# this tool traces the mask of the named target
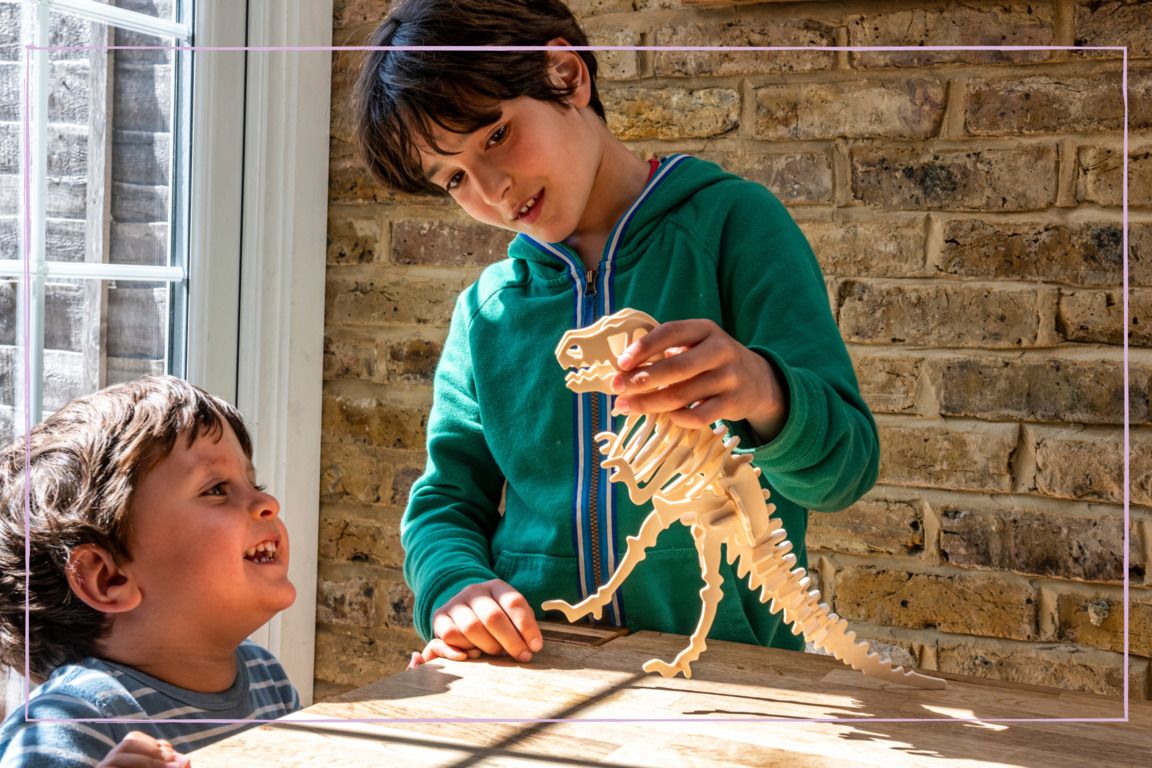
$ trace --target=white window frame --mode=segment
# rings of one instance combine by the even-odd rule
[[[241,249],[243,164],[243,122],[244,102],[246,3],[197,0],[194,6],[195,45],[237,50],[193,56],[191,107],[192,165],[190,172],[188,251],[188,269],[194,283],[189,293],[186,320],[185,378],[235,404],[236,400]]]
[[[279,499],[290,542],[290,578],[298,590],[295,603],[252,636],[279,657],[306,706],[313,698],[318,530],[325,265],[327,218],[331,53],[249,50],[243,54],[211,52],[195,57],[193,112],[194,159],[189,263],[198,284],[189,294],[188,378],[237,404],[253,437],[257,474]],[[268,48],[331,47],[332,0],[248,0],[244,19],[244,3],[200,1],[197,5],[197,46]]]
[[[236,402],[252,432],[258,474],[278,495],[291,541],[289,576],[298,591],[294,605],[273,619],[257,639],[280,658],[306,705],[312,702],[315,643],[325,271],[326,267],[331,66],[333,0],[248,0],[248,47],[253,48],[315,48],[310,52],[249,51],[247,61],[239,347]]]

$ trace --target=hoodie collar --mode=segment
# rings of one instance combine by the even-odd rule
[[[704,162],[683,154],[675,154],[661,159],[659,166],[649,179],[643,191],[616,223],[609,235],[605,251],[608,260],[614,257],[622,244],[634,233],[644,229],[650,223],[680,203],[686,195],[676,190],[686,185],[671,182],[686,175],[677,171],[681,167]],[[555,266],[558,260],[568,268],[583,269],[580,259],[572,249],[563,243],[545,243],[521,233],[514,238],[508,249],[510,257]],[[699,185],[688,185],[694,193]]]

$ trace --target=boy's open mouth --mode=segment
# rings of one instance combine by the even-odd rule
[[[257,563],[266,563],[275,562],[277,558],[277,542],[272,540],[259,543],[245,552],[245,559]]]
[[[539,192],[526,200],[515,213],[514,220],[519,220],[528,217],[534,207],[536,206],[543,196],[543,189]]]

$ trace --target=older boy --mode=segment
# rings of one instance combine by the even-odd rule
[[[42,684],[30,695],[27,720],[21,706],[0,727],[0,766],[94,766],[181,765],[179,753],[201,747],[247,726],[225,720],[271,719],[300,708],[297,694],[275,657],[244,638],[294,601],[295,589],[288,579],[288,541],[277,501],[255,482],[250,440],[239,413],[232,406],[174,377],[144,377],[70,402],[0,454],[0,662],[22,671],[26,652],[31,680]]]
[[[551,352],[562,333],[629,305],[665,322],[623,353],[614,387],[619,411],[668,412],[678,424],[696,427],[725,419],[760,468],[801,566],[806,566],[805,534],[808,510],[842,509],[875,482],[878,460],[877,434],[828,304],[823,278],[805,239],[784,208],[766,189],[683,154],[644,161],[609,132],[596,88],[596,61],[576,20],[558,0],[402,0],[375,33],[356,88],[358,135],[368,166],[383,183],[401,190],[446,192],[474,219],[515,232],[507,260],[490,266],[458,300],[436,376],[425,475],[414,485],[402,525],[406,577],[415,594],[415,627],[430,643],[413,661],[503,653],[526,662],[542,643],[534,612],[544,599],[580,600],[605,581],[647,512],[614,493],[594,447],[593,434],[609,428],[613,403],[603,394],[567,395]],[[607,622],[688,634],[699,616],[697,554],[686,528],[664,533],[606,612]],[[739,598],[722,601],[710,637],[798,649],[802,643],[725,567],[723,589]],[[437,46],[535,46],[538,50],[508,52],[427,50]]]

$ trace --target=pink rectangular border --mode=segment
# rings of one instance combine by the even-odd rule
[[[1123,409],[1123,492],[1124,528],[1123,541],[1124,655],[1123,718],[705,718],[701,717],[622,719],[380,718],[338,720],[346,723],[455,722],[553,723],[558,722],[747,722],[830,723],[967,722],[998,723],[1092,723],[1129,722],[1129,634],[1130,460],[1129,415],[1127,406]],[[813,51],[914,52],[937,51],[1056,51],[1122,51],[1122,94],[1124,110],[1122,179],[1123,325],[1123,386],[1125,406],[1130,399],[1128,325],[1129,320],[1128,275],[1129,226],[1128,217],[1128,165],[1129,143],[1128,52],[1127,46],[1019,46],[694,46],[573,46],[571,50],[608,51],[785,52]],[[24,203],[24,280],[31,284],[31,201],[28,169],[31,164],[31,54],[35,51],[165,50],[199,52],[323,52],[380,50],[372,46],[39,46],[27,45],[25,61],[25,108],[22,120],[22,138],[24,145],[23,191]],[[404,50],[498,52],[547,50],[547,46],[394,46],[388,50]],[[30,484],[25,485],[25,559],[26,581],[30,554]],[[114,718],[52,719],[30,719],[29,722],[97,722],[138,723],[147,721]],[[24,306],[24,386],[28,391],[29,306]],[[165,719],[174,723],[270,723],[278,720]],[[30,662],[26,646],[23,687],[25,719],[28,715]],[[292,719],[293,723],[332,723],[333,718]],[[25,633],[30,627],[30,610],[26,588]],[[31,431],[30,413],[25,409],[25,436]],[[26,442],[25,471],[30,467],[30,442]]]

